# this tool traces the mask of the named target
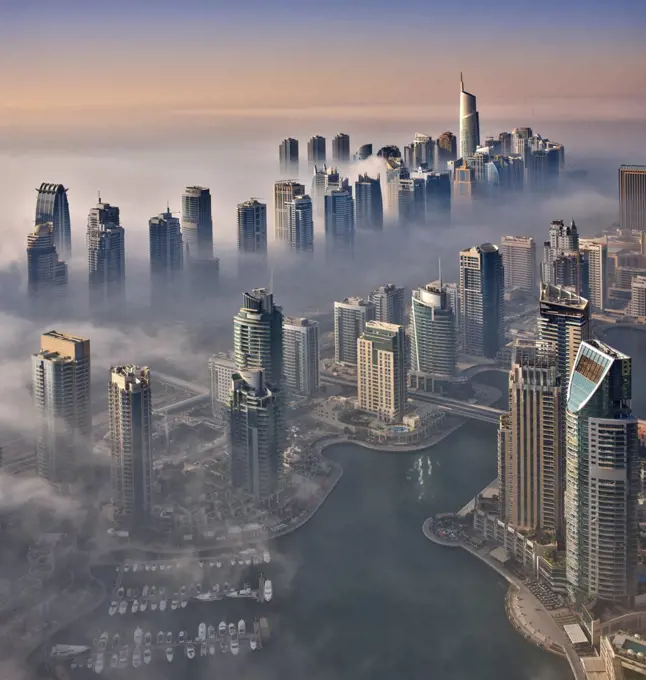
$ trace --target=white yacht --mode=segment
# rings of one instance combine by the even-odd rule
[[[121,616],[127,612],[128,604],[126,600],[122,600],[120,601],[118,611]]]
[[[157,600],[158,599],[153,599],[150,601],[150,605],[151,611],[155,611],[158,609],[159,603]]]
[[[124,572],[128,572],[130,571],[130,567],[127,563],[125,566],[124,564]]]
[[[163,631],[159,631],[156,638],[156,644],[159,645],[163,644],[165,639],[165,636]]]
[[[216,561],[216,566],[217,568],[221,568],[222,564],[221,565],[221,561]]]
[[[164,611],[166,610],[167,606],[167,601],[165,597],[165,595],[160,601],[159,606],[159,610],[163,612]]]
[[[57,644],[52,647],[51,652],[51,658],[61,658],[63,659],[68,658],[82,654],[89,650],[88,646],[73,645]]]
[[[229,623],[228,626],[228,632],[230,636],[234,636],[236,633],[236,628],[234,623]]]
[[[149,664],[150,663],[152,658],[152,654],[151,649],[148,647],[144,649],[143,656],[143,660],[145,664]]]
[[[149,571],[150,567],[150,564],[149,563],[145,563],[144,565],[145,571]]]
[[[242,618],[238,623],[238,634],[243,637],[246,633],[246,626],[245,622]]]
[[[265,550],[263,552],[263,559],[265,563],[270,563],[271,560],[269,551]]]
[[[112,601],[109,608],[108,612],[110,616],[114,616],[116,613],[118,609],[118,604],[116,601]]]
[[[109,637],[107,631],[104,631],[101,635],[99,639],[99,648],[102,652],[106,649]]]
[[[188,643],[186,647],[186,655],[189,659],[193,659],[195,656],[195,647],[193,643]]]
[[[139,611],[139,600],[134,598],[131,609],[131,613],[135,614],[136,613]]]
[[[252,651],[256,650],[257,646],[257,643],[255,633],[250,639],[250,648]]]
[[[104,667],[104,654],[103,652],[99,652],[94,663],[94,669],[95,673],[99,674],[103,671]]]
[[[151,571],[154,572],[157,570],[157,564],[155,563],[154,562],[151,566]]]
[[[119,655],[119,667],[124,669],[127,665],[129,656],[129,647],[126,645],[121,648]]]
[[[200,647],[200,655],[203,656],[207,656],[208,651],[206,642],[202,642],[201,646]]]
[[[181,645],[182,644],[186,641],[186,636],[185,631],[182,630],[179,632],[178,641]]]
[[[144,636],[144,645],[146,646],[150,646],[152,643],[152,637],[151,633],[147,631]]]
[[[176,611],[179,605],[179,602],[177,598],[175,597],[173,597],[171,601],[171,610]]]
[[[236,634],[236,636],[231,637],[230,646],[231,652],[234,656],[239,654],[239,643],[238,639]]]
[[[230,562],[231,566],[235,566],[236,565],[236,561],[235,559],[231,559]]]
[[[166,644],[170,645],[171,644],[173,643],[173,635],[171,631],[168,631],[167,635],[166,636]]]
[[[264,593],[263,591],[265,601],[269,602],[272,599],[273,595],[273,589],[271,580],[267,579],[264,584]]]
[[[125,588],[121,587],[117,590],[117,595],[120,599],[124,597],[124,589]]]
[[[133,572],[137,572],[139,565],[136,563],[134,563],[132,567]]]
[[[207,629],[205,623],[200,623],[198,629],[198,634],[197,639],[201,642],[202,642],[206,639]]]
[[[180,607],[185,609],[188,603],[188,602],[186,598],[182,597],[180,603]]]
[[[228,650],[228,642],[226,638],[222,638],[220,644],[220,648],[222,653],[226,653]]]
[[[141,651],[139,647],[137,647],[134,651],[132,657],[132,663],[133,667],[138,668],[141,664],[142,658]]]
[[[117,667],[119,663],[119,657],[117,653],[113,653],[111,657],[110,664],[110,668],[113,669],[117,668]]]
[[[140,604],[139,610],[140,612],[144,612],[147,610],[148,606],[148,600],[142,600]]]
[[[166,658],[169,663],[173,661],[174,655],[174,651],[173,647],[167,647],[165,653]]]
[[[88,669],[92,669],[94,661],[92,656],[90,655],[87,659],[86,666]]]
[[[146,598],[148,596],[149,592],[149,587],[148,585],[144,585],[143,589],[141,594],[143,598]]]
[[[136,646],[140,646],[143,638],[143,631],[141,627],[137,627],[134,632],[134,641]]]
[[[218,628],[218,633],[221,637],[222,636],[226,635],[227,629],[226,623],[223,621],[221,621]]]
[[[207,635],[208,639],[213,639],[215,636],[215,629],[213,625],[209,624],[207,630]]]
[[[119,647],[120,637],[118,633],[116,633],[113,637],[111,645],[111,649],[115,650]]]
[[[215,649],[215,644],[212,640],[209,645],[209,653],[211,656],[215,655],[216,647]]]

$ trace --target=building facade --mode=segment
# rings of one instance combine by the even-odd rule
[[[256,199],[252,198],[245,202],[237,205],[237,240],[238,250],[240,253],[266,255],[267,250],[267,217],[266,204],[260,202]]]
[[[291,138],[287,138],[280,143],[279,148],[279,163],[281,174],[288,175],[298,176],[299,166],[299,144],[298,140]]]
[[[379,419],[389,423],[400,422],[404,414],[407,398],[407,385],[405,363],[405,338],[402,326],[378,321],[368,321],[364,330],[357,342],[358,368],[357,372],[358,402],[359,409],[376,415]]]
[[[182,219],[183,239],[189,260],[213,260],[213,235],[212,206],[210,189],[199,186],[191,186],[186,188],[182,196]]]
[[[646,317],[646,276],[636,276],[632,278],[631,285],[631,301],[629,307],[630,315],[636,317]]]
[[[59,260],[58,254],[54,242],[54,231],[52,222],[37,225],[27,238],[27,256],[28,292],[31,297],[38,297],[47,291],[55,291],[68,283],[68,268],[66,263]]]
[[[223,420],[228,412],[229,399],[231,390],[232,377],[237,371],[236,364],[233,358],[224,353],[212,355],[209,359],[210,387],[212,416],[218,420]]]
[[[312,252],[314,249],[314,232],[313,207],[311,198],[307,195],[297,196],[293,200],[287,204],[287,209],[289,228],[289,246],[292,251],[299,252]]]
[[[332,190],[325,195],[325,230],[326,248],[331,252],[351,254],[354,248],[354,201],[350,190]]]
[[[517,289],[530,295],[537,296],[536,244],[532,237],[518,236],[502,236],[500,247],[504,270],[504,284],[506,290]]]
[[[295,393],[311,397],[319,388],[320,382],[320,361],[319,324],[315,321],[306,318],[286,317],[283,323],[283,354],[285,386]]]
[[[357,340],[364,331],[366,323],[375,319],[375,304],[357,297],[349,297],[339,302],[335,301],[334,308],[335,363],[357,366]]]
[[[606,243],[601,243],[586,239],[581,239],[579,243],[580,251],[585,261],[584,268],[583,282],[584,294],[586,293],[593,311],[598,312],[605,310],[607,306],[608,294],[608,252]],[[587,282],[587,289],[584,287]]]
[[[366,174],[360,175],[355,183],[355,205],[356,227],[360,229],[379,231],[383,230],[383,202],[381,188],[380,175],[373,179]]]
[[[370,292],[369,301],[373,303],[375,307],[375,320],[400,325],[404,325],[406,303],[405,305],[405,289],[394,284],[390,283],[379,287]]]
[[[125,232],[120,223],[120,213],[119,208],[100,201],[95,208],[91,209],[88,216],[87,235],[88,265],[88,271],[90,294],[90,303],[93,308],[111,301],[118,305],[125,300]]]
[[[339,133],[332,139],[332,158],[333,162],[346,163],[350,161],[350,136],[344,133]]]
[[[479,114],[477,108],[475,95],[465,91],[463,79],[461,73],[460,86],[459,127],[459,154],[461,158],[465,159],[475,153],[476,149],[480,146]]]
[[[620,229],[632,231],[646,231],[646,165],[622,165],[619,169],[619,191],[620,213]]]
[[[277,181],[274,186],[275,238],[278,241],[289,241],[290,229],[288,204],[294,201],[297,196],[304,196],[306,193],[304,185],[295,180]]]
[[[71,227],[67,190],[62,184],[42,183],[37,191],[35,225],[51,222],[53,227],[54,246],[61,259],[66,260],[71,256]]]
[[[310,165],[317,164],[321,164],[326,162],[326,138],[318,135],[309,139],[307,149],[308,162]]]
[[[180,224],[180,220],[168,210],[149,220],[149,249],[151,273],[156,282],[174,282],[183,268],[183,243]]]

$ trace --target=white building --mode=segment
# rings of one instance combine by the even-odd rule
[[[367,321],[375,320],[375,304],[358,297],[350,297],[334,304],[335,363],[357,366],[357,340],[364,330]]]
[[[629,309],[631,316],[638,317],[646,317],[646,276],[639,276],[639,275],[632,278],[631,285],[631,301]]]
[[[285,317],[283,324],[283,366],[285,383],[288,388],[297,393],[309,396],[315,393],[319,387],[320,359],[319,336],[319,324],[315,321],[305,318]]]
[[[211,403],[212,413],[214,417],[220,419],[224,417],[229,399],[231,388],[231,382],[233,374],[237,372],[235,361],[226,354],[222,353],[211,356],[209,360],[209,364],[211,395]]]
[[[536,245],[533,237],[504,235],[501,239],[500,248],[504,269],[504,285],[506,290],[518,289],[530,295],[536,296],[538,292],[537,286]]]

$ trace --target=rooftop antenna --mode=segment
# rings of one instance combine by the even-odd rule
[[[101,197],[100,190],[97,191],[98,195],[98,202],[100,205],[101,201]]]
[[[167,213],[170,213],[169,200],[167,197]]]
[[[442,277],[441,262],[441,258],[442,257],[438,258],[439,268],[439,286],[441,292],[443,288],[442,283]]]
[[[274,278],[274,269],[273,266],[270,270],[270,281],[269,290],[272,294],[274,291],[273,292]]]
[[[460,79],[461,91],[464,92],[463,74],[464,73],[460,72]]]

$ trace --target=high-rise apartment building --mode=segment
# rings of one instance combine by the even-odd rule
[[[286,317],[283,323],[283,356],[285,385],[294,392],[309,396],[313,395],[319,388],[320,362],[319,331],[319,324],[315,321],[306,318]]]
[[[608,289],[608,253],[606,244],[587,239],[581,239],[579,243],[580,252],[583,258],[583,292],[586,292],[593,311],[602,311],[607,307]]]
[[[335,301],[334,308],[335,362],[350,365],[357,365],[357,340],[364,330],[367,321],[375,320],[375,307],[373,303],[357,297],[349,297],[339,302]]]
[[[636,317],[646,317],[646,276],[636,276],[632,278],[631,285],[631,300],[629,308],[630,315]]]
[[[390,283],[379,287],[373,290],[369,295],[369,301],[373,303],[375,307],[375,320],[378,321],[400,325],[404,325],[405,309],[405,289],[394,284]]]
[[[498,351],[504,344],[505,339],[504,322],[504,272],[501,254],[497,246],[490,243],[486,243],[460,252],[460,327],[462,338],[462,348],[467,354],[480,355],[490,358],[495,358]]]
[[[417,170],[420,166],[430,170],[434,167],[434,150],[435,144],[430,136],[422,133],[416,133],[414,140],[411,145],[404,148],[404,162],[407,167],[412,170]]]
[[[587,293],[587,276],[586,263],[579,250],[579,237],[576,225],[573,220],[568,227],[562,220],[555,220],[550,224],[549,233],[549,241],[544,242],[544,247],[542,269],[542,279],[545,283],[572,288],[580,295]]]
[[[449,131],[445,131],[437,138],[435,146],[435,154],[433,167],[440,171],[446,170],[448,161],[455,161],[457,158],[457,140],[454,134]]]
[[[264,288],[258,288],[243,294],[243,306],[234,318],[234,350],[236,366],[239,371],[245,371],[258,369],[262,370],[268,384],[275,388],[280,388],[283,374],[283,333],[282,329],[283,317],[281,308],[274,304],[273,294]]]
[[[567,403],[567,427],[565,510],[566,542],[566,577],[571,598],[578,602],[594,599],[610,602],[629,603],[636,592],[636,573],[639,530],[637,512],[639,486],[638,421],[631,413],[631,358],[596,340],[589,340],[580,345],[569,381]]]
[[[326,141],[325,137],[319,136],[315,136],[309,139],[307,147],[308,162],[310,165],[317,164],[322,164],[326,162]]]
[[[459,154],[461,158],[465,159],[475,153],[476,149],[480,146],[479,114],[477,110],[476,100],[476,96],[465,91],[463,79],[461,73],[460,82],[459,130]]]
[[[451,181],[449,172],[424,172],[426,201],[425,219],[427,223],[442,226],[448,226],[450,222],[451,208]]]
[[[153,502],[152,459],[152,403],[150,370],[146,367],[125,365],[111,368],[109,388],[109,439],[111,455],[112,491],[114,522],[136,529],[146,525],[151,515]]]
[[[288,239],[291,250],[299,252],[312,252],[314,249],[314,228],[312,199],[307,195],[296,196],[293,201],[288,202],[287,206],[289,237]]]
[[[355,183],[355,208],[356,228],[361,229],[379,231],[383,230],[383,204],[380,177],[372,178],[366,174],[360,175]]]
[[[212,415],[219,420],[223,420],[228,412],[228,406],[231,389],[232,377],[237,371],[235,360],[223,352],[209,357],[209,363],[211,402]]]
[[[401,225],[405,226],[417,224],[418,225],[424,224],[426,217],[426,184],[425,179],[418,177],[412,177],[405,179],[400,179],[398,183],[398,210],[399,221]]]
[[[523,236],[502,236],[500,248],[504,270],[504,282],[506,290],[517,289],[531,295],[537,295],[536,248],[534,238]]]
[[[67,264],[59,260],[57,251],[54,242],[54,232],[52,222],[37,225],[27,238],[27,259],[28,289],[30,296],[36,297],[48,290],[54,290],[58,287],[68,283],[68,271]]]
[[[453,167],[452,193],[454,204],[457,200],[457,206],[469,205],[471,200],[476,196],[476,181],[474,168],[470,166],[466,160],[462,159]]]
[[[87,232],[88,268],[91,307],[94,308],[107,302],[112,301],[116,304],[123,302],[125,295],[125,233],[123,228],[120,224],[120,212],[118,207],[105,203],[100,200],[96,207],[90,210],[88,217]]]
[[[350,136],[344,133],[339,133],[332,139],[332,158],[333,162],[346,163],[350,161]]]
[[[553,345],[517,340],[513,348],[511,369],[509,375],[509,413],[501,418],[499,434],[499,492],[501,519],[521,530],[532,533],[538,530],[557,532],[561,512],[562,486],[559,472],[561,468],[560,429],[562,389],[555,351]]]
[[[237,205],[237,237],[238,251],[241,253],[265,255],[267,251],[267,221],[266,204],[260,202],[253,198]]]
[[[71,255],[71,228],[67,190],[62,184],[42,183],[37,191],[35,222],[36,226],[46,223],[52,223],[53,229],[54,246],[61,259],[67,260]]]
[[[283,465],[283,457],[286,439],[285,435],[286,427],[281,397],[275,388],[265,384],[262,370],[257,369],[233,374],[228,407],[232,482],[233,486],[244,490],[257,498],[267,497],[276,491]]]
[[[352,252],[354,244],[354,202],[350,188],[346,190],[334,190],[327,193],[325,197],[325,230],[326,248],[336,252]]]
[[[149,247],[151,274],[154,280],[153,285],[155,286],[162,282],[170,283],[176,280],[183,267],[183,242],[180,224],[180,220],[168,210],[149,220]]]
[[[620,228],[625,230],[646,232],[646,165],[622,165],[619,169],[619,191],[620,213]]]
[[[32,378],[33,396],[36,415],[35,422],[37,464],[38,474],[51,483],[60,484],[74,480],[74,466],[89,462],[92,443],[90,343],[87,339],[76,337],[53,330],[41,335],[40,352],[32,356]]]
[[[353,156],[353,161],[357,162],[365,160],[370,157],[373,153],[373,148],[372,144],[368,143],[363,145],[359,147]]]
[[[450,380],[456,373],[457,358],[458,352],[455,314],[450,306],[447,293],[440,281],[413,291],[410,321],[410,387],[433,391],[437,380],[442,383]]]
[[[357,342],[358,370],[357,369],[358,403],[360,409],[376,415],[381,420],[388,422],[400,422],[405,410],[407,398],[407,391],[405,361],[405,335],[402,326],[378,321],[368,321],[364,330]]]
[[[279,160],[280,170],[282,174],[289,175],[298,176],[299,166],[299,145],[298,140],[291,138],[287,138],[280,143],[279,148]]]
[[[189,260],[213,260],[213,234],[212,207],[210,189],[199,186],[191,186],[186,188],[182,196],[182,222],[183,238]]]
[[[324,215],[324,200],[326,195],[335,190],[346,190],[351,191],[350,185],[347,178],[342,177],[337,167],[331,166],[324,165],[322,166],[314,166],[311,195],[314,203],[317,214]]]
[[[288,204],[294,201],[297,196],[304,196],[306,193],[304,185],[294,180],[277,181],[274,186],[275,233],[275,238],[279,241],[289,241],[290,235],[289,209]]]

